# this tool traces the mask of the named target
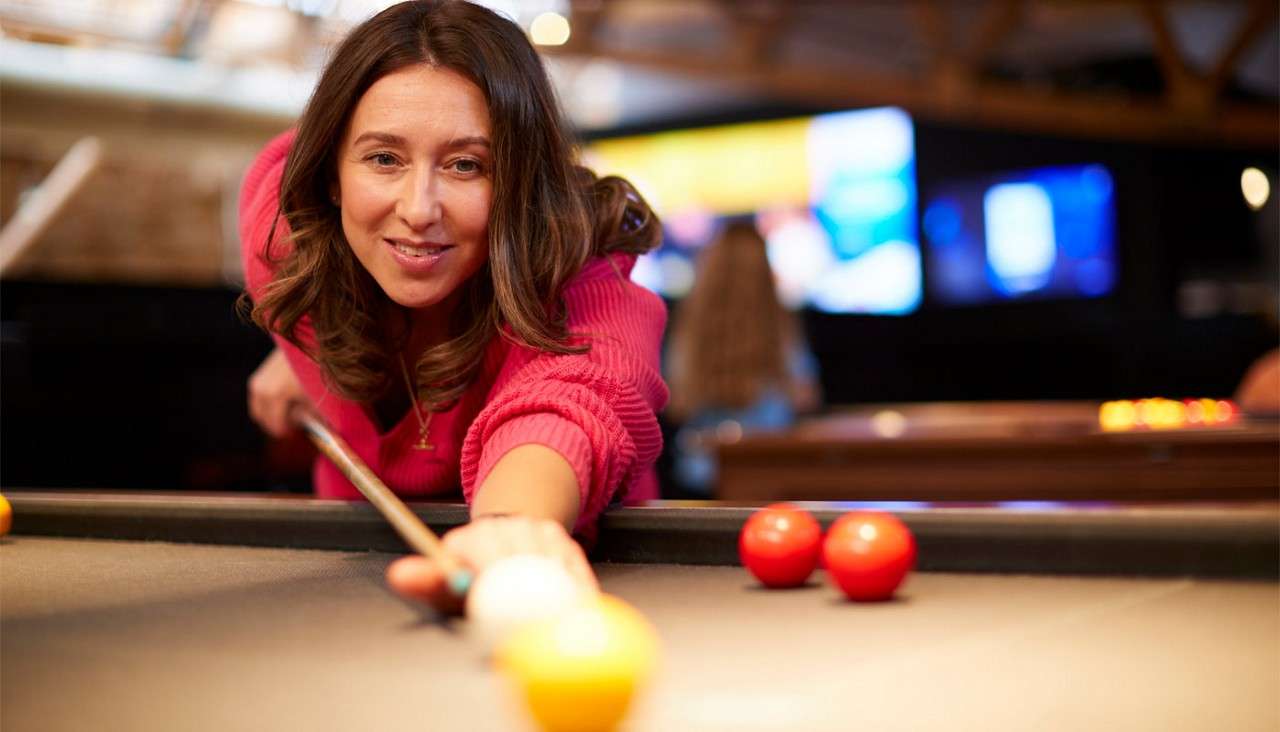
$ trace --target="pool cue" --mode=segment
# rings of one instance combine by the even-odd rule
[[[331,431],[314,413],[296,403],[290,409],[290,418],[302,428],[319,450],[326,455],[385,518],[413,550],[438,562],[445,571],[449,588],[458,597],[465,597],[472,581],[472,574],[445,550],[440,540],[372,471],[354,452],[344,440]]]
[[[0,277],[11,274],[15,262],[43,233],[54,220],[56,216],[83,186],[102,161],[102,145],[96,137],[80,138],[58,162],[46,178],[33,190],[0,232]]]

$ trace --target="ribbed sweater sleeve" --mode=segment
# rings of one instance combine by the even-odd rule
[[[263,259],[268,238],[277,223],[279,204],[279,189],[286,160],[296,132],[290,130],[277,136],[259,154],[245,175],[241,184],[239,204],[239,230],[242,262],[244,269],[247,290],[254,299],[271,280],[272,272],[270,265]],[[277,232],[277,243],[287,230],[281,222]]]
[[[461,454],[461,472],[464,494],[469,502],[494,465],[511,449],[524,444],[541,444],[559,452],[571,465],[578,480],[581,510],[574,533],[593,539],[597,517],[615,498],[621,499],[652,467],[663,445],[656,414],[665,404],[669,393],[660,375],[659,357],[666,312],[662,300],[625,278],[634,258],[617,256],[613,260],[595,260],[566,291],[570,330],[591,347],[585,354],[555,355],[514,347],[485,407],[468,430]]]

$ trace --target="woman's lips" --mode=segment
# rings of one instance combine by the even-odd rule
[[[432,269],[446,256],[452,245],[448,245],[429,242],[420,243],[397,239],[386,239],[385,241],[392,253],[393,259],[403,268],[412,273],[418,274],[428,272]]]

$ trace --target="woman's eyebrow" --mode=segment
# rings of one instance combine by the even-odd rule
[[[407,146],[408,142],[404,137],[391,133],[376,131],[370,131],[360,134],[352,143],[353,148],[367,141],[372,141],[395,146]],[[492,146],[489,139],[483,136],[468,136],[449,140],[443,147],[454,149],[477,145],[488,147]]]
[[[406,144],[406,140],[401,136],[389,133],[376,131],[371,131],[360,134],[352,143],[353,147],[370,140],[389,145],[397,145],[402,146]]]
[[[449,148],[460,148],[474,145],[478,145],[486,147],[490,147],[490,141],[485,136],[469,136],[454,139],[449,141],[445,146]]]

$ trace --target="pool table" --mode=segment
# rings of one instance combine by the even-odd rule
[[[1280,494],[1280,421],[1273,415],[1237,415],[1231,422],[1210,426],[1106,432],[1098,427],[1099,402],[1062,401],[1058,402],[967,402],[869,405],[807,418],[785,431],[745,434],[731,425],[705,433],[719,454],[719,480],[714,496],[727,500],[911,500],[964,501],[1038,500],[1106,500],[1110,501],[1272,499]]]
[[[919,567],[891,603],[849,604],[818,577],[805,588],[763,591],[736,562],[736,532],[753,505],[660,502],[614,510],[605,517],[593,556],[604,589],[633,603],[653,621],[665,644],[661,669],[625,725],[632,730],[1202,729],[1273,730],[1280,726],[1280,509],[1274,501],[1186,504],[990,505],[881,503],[910,525],[920,545]],[[277,496],[8,491],[15,513],[14,531],[0,542],[0,728],[7,730],[239,730],[244,729],[529,730],[520,705],[467,641],[465,621],[443,618],[393,597],[382,584],[383,569],[404,547],[368,505]],[[440,531],[466,520],[464,505],[422,502],[414,512]],[[806,504],[825,526],[857,504]]]

